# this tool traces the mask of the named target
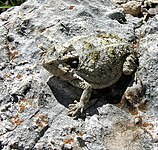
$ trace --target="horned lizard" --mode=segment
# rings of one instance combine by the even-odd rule
[[[103,32],[99,32],[91,35],[85,36],[76,36],[64,43],[60,45],[56,45],[51,49],[48,50],[44,57],[43,66],[48,71],[52,74],[70,82],[73,85],[83,89],[83,92],[78,103],[75,99],[74,104],[70,104],[69,107],[68,115],[72,116],[76,116],[78,114],[83,112],[87,107],[91,94],[92,89],[101,89],[112,85],[119,80],[120,76],[123,74],[127,75],[131,75],[135,71],[137,67],[136,60],[136,54],[134,49],[131,43],[124,39],[116,35],[112,34],[108,34]]]

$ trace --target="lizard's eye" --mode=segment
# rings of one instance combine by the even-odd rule
[[[76,58],[69,58],[66,60],[66,64],[73,68],[77,68],[79,64],[79,60],[76,56]]]

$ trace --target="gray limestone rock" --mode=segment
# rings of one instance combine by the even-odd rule
[[[156,141],[158,134],[158,116],[157,89],[158,79],[157,72],[158,44],[157,15],[150,19],[144,24],[138,28],[135,28],[135,22],[140,19],[132,16],[126,17],[123,13],[118,11],[113,1],[105,0],[76,0],[72,1],[68,0],[28,0],[20,6],[15,7],[8,10],[0,15],[0,148],[4,150],[17,149],[32,149],[36,150],[51,149],[72,149],[79,150],[84,149],[111,150],[122,149],[129,150],[131,149],[150,150],[158,147]],[[92,95],[92,100],[97,98],[98,102],[85,111],[83,115],[79,119],[74,119],[66,115],[68,105],[80,96],[82,90],[77,88],[58,78],[54,77],[50,78],[50,74],[42,68],[42,55],[45,49],[51,48],[53,44],[59,44],[65,42],[75,36],[82,35],[88,35],[98,31],[102,31],[115,34],[130,41],[134,41],[136,36],[139,36],[141,30],[141,37],[139,41],[139,46],[140,52],[138,74],[146,88],[146,91],[143,97],[145,99],[147,110],[139,109],[136,115],[131,115],[130,106],[122,108],[115,104],[107,104],[114,102],[123,95],[119,93],[124,91],[125,85],[129,83],[131,78],[125,77],[110,89],[106,89],[103,91],[95,91]],[[110,94],[112,90],[115,94]]]

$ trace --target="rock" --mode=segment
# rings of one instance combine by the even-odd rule
[[[127,2],[127,0],[115,0],[113,1],[117,4],[123,4]]]
[[[158,131],[157,123],[158,105],[157,100],[158,96],[156,91],[158,91],[157,86],[157,54],[158,32],[157,26],[158,15],[156,15],[141,26],[135,28],[135,24],[141,20],[130,15],[128,16],[121,11],[117,9],[113,1],[105,0],[82,0],[84,1],[45,0],[41,1],[37,0],[28,0],[20,6],[14,7],[4,12],[0,16],[0,85],[0,149],[64,149],[95,149],[99,150],[108,149],[139,149],[143,150],[157,148],[152,142],[151,136]],[[105,91],[94,91],[93,96],[98,99],[97,103],[93,106],[86,110],[82,116],[76,120],[66,115],[68,104],[72,103],[73,99],[78,99],[82,90],[78,89],[55,77],[51,77],[43,68],[41,64],[42,60],[42,56],[44,49],[51,48],[54,43],[62,43],[77,35],[88,35],[99,31],[104,31],[110,33],[116,33],[121,37],[128,39],[129,41],[133,41],[142,34],[139,40],[140,58],[138,73],[142,81],[146,86],[146,91],[144,97],[147,102],[142,108],[138,107],[138,117],[142,121],[133,121],[136,116],[131,115],[130,111],[126,105],[122,108],[114,104],[107,104],[121,97],[120,91],[124,91],[123,85],[129,80],[127,77],[123,79],[122,87],[115,85],[112,90],[116,93],[111,97],[111,89],[105,89]],[[39,48],[43,45],[43,49]]]
[[[123,9],[119,8],[121,9],[115,9],[107,12],[105,15],[113,20],[116,20],[120,23],[125,23],[126,22],[125,15],[123,11]]]
[[[156,86],[158,83],[158,79],[157,81],[158,76],[155,70],[158,70],[158,65],[157,67],[158,60],[157,62],[158,50],[158,45],[155,43],[158,43],[158,30],[157,26],[158,20],[158,15],[156,15],[152,18],[150,18],[148,22],[138,30],[139,34],[141,32],[144,37],[145,38],[140,38],[140,57],[139,62],[140,60],[139,70],[138,72],[143,82],[146,87],[145,98],[148,102],[147,103],[148,105],[147,110],[147,116],[149,116],[149,118],[146,118],[145,121],[150,123],[149,125],[148,123],[148,128],[151,127],[150,133],[156,138],[155,134],[157,134],[158,132],[158,122],[156,118],[158,112],[157,105],[158,107],[158,102],[157,100],[158,96],[156,92],[157,90],[158,92],[158,87]],[[154,146],[157,148],[157,145]]]
[[[125,15],[126,14],[130,14],[134,16],[139,16],[141,13],[141,3],[136,1],[129,1],[126,3],[121,5],[124,10]]]
[[[154,15],[158,14],[158,7],[154,8],[150,8],[148,11],[148,12],[150,15]]]

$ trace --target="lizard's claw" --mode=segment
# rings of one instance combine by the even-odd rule
[[[76,116],[78,116],[76,115],[82,113],[84,109],[84,105],[82,104],[80,104],[82,103],[75,100],[74,103],[75,104],[70,104],[69,107],[68,115],[73,117]]]

